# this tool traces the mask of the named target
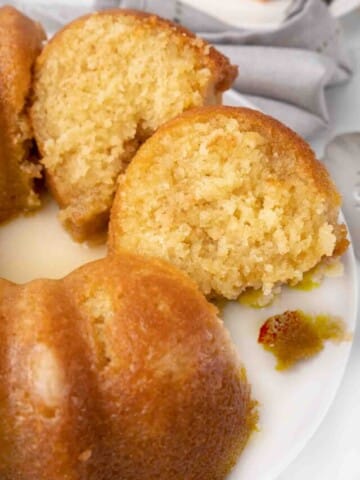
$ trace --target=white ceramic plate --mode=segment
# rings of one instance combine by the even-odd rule
[[[85,245],[73,242],[61,226],[57,218],[58,208],[54,201],[47,197],[42,208],[35,214],[18,218],[0,226],[0,276],[16,283],[24,283],[36,278],[61,278],[76,268],[88,262],[106,256],[106,246],[90,248]]]
[[[287,373],[276,371],[274,357],[257,344],[258,329],[266,318],[289,309],[301,309],[309,313],[325,313],[342,316],[351,332],[355,329],[357,305],[356,262],[351,248],[343,259],[345,269],[342,277],[325,279],[321,287],[310,292],[285,289],[279,299],[270,307],[258,311],[232,302],[224,311],[225,321],[247,370],[255,398],[259,401],[260,431],[254,434],[237,465],[228,480],[274,480],[296,456],[310,439],[324,417],[339,387],[351,349],[351,342],[336,345],[328,344],[318,356]],[[14,220],[0,227],[0,276],[19,283],[42,277],[60,278],[82,264],[107,255],[105,246],[93,248],[73,242],[61,227],[57,219],[57,206],[48,197],[43,208],[34,215]],[[253,107],[240,95],[230,90],[224,98],[226,104]]]
[[[351,332],[355,330],[358,291],[355,259],[351,248],[343,257],[344,275],[336,278],[326,278],[320,287],[310,292],[304,292],[292,289],[285,289],[278,300],[270,307],[260,310],[249,308],[233,303],[229,304],[224,313],[226,326],[230,329],[233,340],[246,367],[253,389],[254,397],[260,402],[260,431],[254,434],[238,464],[228,480],[274,480],[300,452],[319,426],[330,406],[340,385],[351,349],[351,342],[345,342],[339,345],[328,343],[325,348],[319,355],[287,372],[279,372],[275,370],[275,358],[256,343],[259,329],[266,318],[286,310],[301,309],[307,313],[325,313],[342,317]]]

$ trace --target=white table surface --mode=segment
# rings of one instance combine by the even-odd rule
[[[360,317],[358,313],[358,326],[355,336],[351,355],[342,384],[328,414],[317,432],[299,456],[280,476],[277,480],[360,480]],[[346,16],[342,21],[344,28],[345,37],[354,61],[354,76],[348,85],[332,89],[328,95],[330,112],[335,121],[335,132],[343,133],[356,131],[360,132],[360,9]],[[358,260],[358,272],[360,276],[360,264]]]

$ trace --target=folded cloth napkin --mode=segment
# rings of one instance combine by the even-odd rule
[[[237,91],[245,95],[258,108],[278,118],[302,135],[310,140],[312,136],[322,134],[330,125],[325,96],[326,87],[345,81],[352,70],[342,42],[340,27],[323,0],[288,0],[289,7],[284,21],[272,29],[250,30],[223,21],[230,16],[222,14],[214,17],[214,7],[211,15],[205,11],[207,1],[199,0],[56,0],[51,2],[44,0],[8,0],[0,3],[10,3],[43,22],[50,31],[54,31],[73,18],[89,11],[117,7],[138,9],[154,13],[180,23],[212,43],[220,50],[230,57],[233,63],[239,65],[239,75],[234,86]],[[219,10],[235,11],[240,0],[222,0],[218,5]],[[264,8],[264,4],[259,3],[259,8]]]

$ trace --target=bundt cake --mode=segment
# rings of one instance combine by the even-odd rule
[[[34,62],[42,47],[42,42],[45,38],[45,34],[40,25],[34,22],[10,6],[0,7],[0,151],[0,222],[5,220],[22,211],[27,211],[37,208],[40,204],[39,199],[33,188],[34,179],[40,176],[40,166],[35,164],[32,157],[32,132],[27,112],[27,104],[29,92],[31,85],[31,72]]]
[[[192,107],[219,102],[223,91],[230,86],[238,70],[229,64],[228,60],[212,47],[179,26],[152,15],[119,9],[97,13],[78,19],[63,29],[45,48],[36,65],[34,93],[31,111],[35,134],[46,172],[48,184],[61,208],[60,219],[76,240],[93,239],[106,227],[118,176],[127,165],[142,142],[167,120]]]
[[[62,280],[36,280],[21,286],[0,280],[0,412],[1,424],[0,447],[0,479],[5,480],[219,480],[224,478],[243,448],[257,419],[245,373],[223,324],[217,317],[215,307],[208,303],[191,280],[172,266],[160,261],[123,253],[116,257],[111,257],[85,265]]]
[[[111,214],[110,231],[110,247],[113,252],[123,248],[136,252],[166,259],[185,271],[197,282],[204,294],[234,299],[246,288],[262,289],[267,295],[277,283],[299,282],[305,273],[324,258],[347,249],[346,228],[337,222],[341,199],[325,168],[315,158],[308,145],[293,132],[275,120],[261,113],[249,109],[216,106],[195,109],[180,116],[163,126],[140,148],[120,183]]]

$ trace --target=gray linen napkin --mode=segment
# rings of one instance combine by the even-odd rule
[[[350,63],[342,42],[340,27],[322,0],[298,0],[294,2],[285,22],[277,29],[252,31],[232,26],[176,0],[97,0],[98,7],[117,5],[126,8],[134,8],[152,12],[180,23],[214,44],[237,64],[240,72],[234,86],[237,91],[244,94],[260,109],[276,117],[309,139],[331,124],[328,114],[325,97],[325,88],[348,79],[351,70]]]

